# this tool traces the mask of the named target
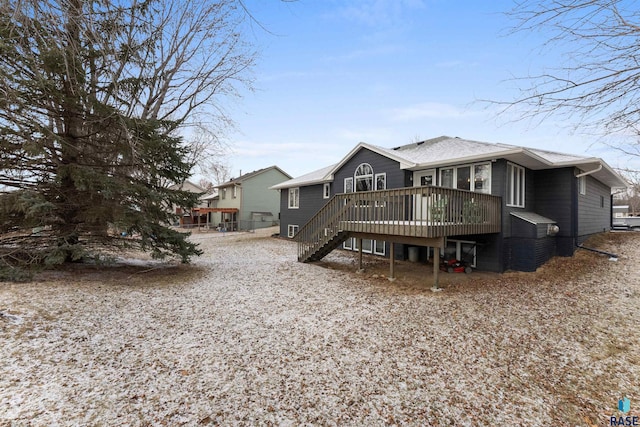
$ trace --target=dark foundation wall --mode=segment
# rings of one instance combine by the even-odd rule
[[[509,269],[520,271],[534,271],[557,254],[557,241],[555,236],[548,236],[547,231],[550,224],[544,223],[533,224],[533,223],[511,215],[511,224],[512,236],[504,243],[508,250]]]

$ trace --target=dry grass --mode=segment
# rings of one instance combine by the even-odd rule
[[[296,263],[294,243],[255,234],[231,235],[202,234],[191,237],[202,243],[206,254],[193,266],[142,266],[111,269],[79,268],[49,273],[30,284],[0,283],[0,332],[4,352],[0,362],[0,425],[533,425],[605,425],[616,410],[617,399],[627,395],[632,401],[632,416],[640,396],[640,333],[637,326],[637,308],[640,303],[640,234],[611,233],[586,244],[620,254],[618,263],[591,252],[579,251],[571,258],[556,258],[534,273],[451,275],[443,293],[431,293],[425,279],[425,266],[400,262],[396,282],[383,279],[388,263],[368,257],[365,274],[355,274],[352,254],[335,250],[323,264],[332,268]]]

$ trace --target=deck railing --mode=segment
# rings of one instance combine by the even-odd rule
[[[462,190],[428,186],[375,191],[337,194],[306,224],[301,228],[296,236],[299,246],[299,259],[303,261],[341,233],[356,233],[395,236],[432,238],[448,236],[493,233],[501,232],[501,198],[494,196]]]

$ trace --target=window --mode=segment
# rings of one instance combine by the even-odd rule
[[[234,185],[232,188],[232,198],[236,198],[237,196],[237,186]]]
[[[452,168],[445,168],[447,169],[442,169],[440,172],[440,183],[442,187],[451,188],[455,187],[454,186],[454,169]]]
[[[476,164],[454,167],[448,167],[440,170],[440,182],[442,187],[474,191],[487,194],[491,193],[491,163]],[[430,184],[421,182],[421,185]]]
[[[487,194],[491,193],[491,163],[486,163],[484,164],[478,164],[473,166],[474,172],[473,178],[474,184],[473,191]]]
[[[326,199],[330,198],[330,183],[324,183],[323,186],[323,198]]]
[[[369,239],[362,239],[362,249],[363,253],[372,253],[378,255],[385,255],[385,241],[381,241]],[[348,238],[343,244],[343,249],[355,251],[359,250],[357,238]]]
[[[471,267],[476,267],[476,243],[472,241],[467,241],[448,239],[447,238],[444,250],[445,259],[456,259],[468,262]]]
[[[386,188],[386,173],[380,173],[375,175],[375,190],[385,190]]]
[[[344,241],[343,246],[343,248],[348,250],[352,250],[353,248],[353,238],[348,238]]]
[[[289,209],[295,209],[299,208],[299,188],[290,188],[288,191],[288,205]]]
[[[432,186],[434,185],[433,180],[433,175],[428,175],[420,177],[420,186]]]
[[[587,177],[585,176],[583,176],[578,178],[578,182],[579,194],[582,195],[586,195],[586,181]]]
[[[601,195],[600,198],[600,207],[603,208],[605,207],[605,200],[604,196]]]
[[[299,226],[297,225],[288,225],[288,230],[287,234],[288,238],[293,238],[297,233],[299,229]]]
[[[507,166],[507,206],[518,207],[525,208],[525,169],[514,164],[508,163]]]
[[[372,191],[374,187],[373,186],[373,170],[371,166],[367,163],[363,163],[358,166],[355,172],[354,178],[355,184],[355,192],[366,191]]]
[[[353,178],[351,177],[344,179],[344,193],[350,193],[354,191],[353,188]]]
[[[221,199],[226,199],[226,190],[228,189],[224,188],[223,188],[221,192]]]
[[[471,190],[471,168],[469,165],[464,167],[460,167],[456,168],[457,182],[457,189],[467,190]]]

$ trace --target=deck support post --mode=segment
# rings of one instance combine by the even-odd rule
[[[358,270],[359,272],[363,272],[363,249],[362,244],[363,240],[362,238],[358,238],[357,240],[358,244],[358,263],[359,267]]]
[[[441,249],[444,250],[444,238],[438,238],[439,241],[437,246],[434,246],[433,264],[434,268],[433,272],[434,280],[434,284],[431,290],[435,292],[443,290],[439,286],[439,279],[440,255]]]
[[[390,263],[389,280],[394,282],[395,278],[395,246],[393,242],[391,242],[390,245],[390,250],[389,254],[390,258]]]

